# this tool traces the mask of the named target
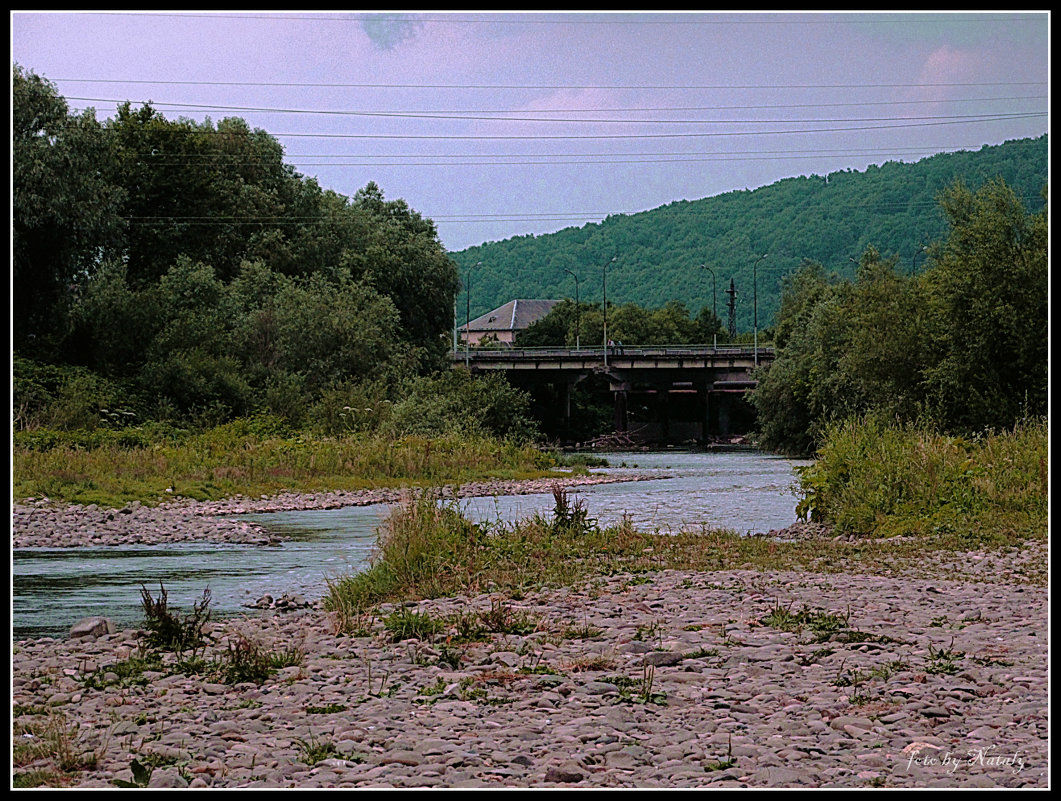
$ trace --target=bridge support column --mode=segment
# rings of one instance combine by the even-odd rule
[[[719,396],[717,405],[718,409],[718,433],[722,436],[729,436],[731,432],[731,419],[730,412],[732,395],[721,393]]]
[[[710,386],[705,386],[699,393],[700,399],[701,442],[705,444],[709,442],[711,431],[710,419],[711,409],[711,393]]]
[[[663,440],[668,440],[670,435],[670,392],[664,387],[659,393],[659,419],[661,427],[661,435]]]
[[[614,392],[614,427],[617,432],[625,433],[628,429],[627,398],[627,394],[626,390],[618,390]]]

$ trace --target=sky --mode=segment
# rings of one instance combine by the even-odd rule
[[[282,143],[286,162],[327,189],[349,196],[370,182],[436,223],[442,243],[452,253],[481,243],[581,226],[604,218],[766,185],[788,177],[850,170],[1041,135],[1049,131],[1049,14],[1044,11],[976,13],[713,13],[245,12],[15,12],[11,13],[12,61],[52,82],[74,110],[93,107],[99,120],[113,116],[120,102],[149,102],[169,119],[241,117]]]

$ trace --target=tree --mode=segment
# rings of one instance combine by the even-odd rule
[[[933,248],[926,279],[933,316],[932,337],[936,361],[927,371],[928,389],[940,420],[949,427],[967,430],[1009,426],[1025,415],[1045,415],[1047,392],[1047,210],[1031,216],[1009,186],[996,179],[974,193],[959,182],[942,194],[940,201],[952,229],[946,240]]]
[[[420,369],[436,369],[444,363],[453,319],[453,309],[458,287],[457,267],[445,253],[433,224],[410,209],[403,200],[385,201],[377,184],[370,183],[355,194],[349,211],[360,218],[359,238],[348,246],[343,255],[343,270],[356,280],[363,280],[392,301],[399,315],[403,339],[420,353]]]
[[[53,352],[62,336],[68,307],[113,246],[124,225],[118,212],[125,193],[113,180],[113,152],[91,109],[73,116],[51,83],[15,64],[12,84],[13,246],[13,322],[15,347],[24,352]]]

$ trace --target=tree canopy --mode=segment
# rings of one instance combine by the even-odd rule
[[[112,388],[108,393],[143,416],[219,419],[274,406],[285,413],[303,413],[331,387],[372,380],[394,387],[444,366],[458,282],[456,267],[441,245],[434,224],[371,182],[349,198],[324,189],[283,162],[283,147],[270,135],[237,118],[201,122],[167,118],[149,105],[120,104],[112,118],[99,123],[92,109],[74,115],[51,83],[15,64],[13,71],[13,267],[16,374],[28,360],[87,371]]]
[[[926,270],[913,276],[898,272],[896,258],[885,259],[872,247],[863,253],[854,281],[827,272],[822,265],[810,261],[786,281],[777,321],[777,358],[762,374],[752,399],[758,411],[764,445],[798,455],[813,453],[824,425],[851,416],[874,414],[889,420],[930,422],[942,430],[965,433],[1007,428],[1025,418],[1047,414],[1047,210],[1045,189],[1040,212],[1029,213],[1009,185],[996,179],[973,191],[958,181],[939,195],[950,228],[945,238],[930,246]]]

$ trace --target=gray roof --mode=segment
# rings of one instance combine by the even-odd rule
[[[522,299],[515,299],[473,320],[468,324],[468,328],[473,331],[521,331],[546,315],[560,300]]]

